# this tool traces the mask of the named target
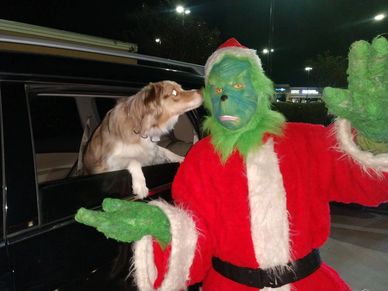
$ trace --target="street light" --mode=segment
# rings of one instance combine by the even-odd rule
[[[274,49],[270,49],[264,48],[262,51],[263,54],[267,54],[275,52],[274,51]]]
[[[155,37],[155,42],[160,45],[161,43],[161,39],[157,37],[156,39]]]
[[[262,50],[262,54],[265,55],[266,63],[266,64],[268,68],[267,71],[269,75],[271,72],[271,60],[272,54],[274,51],[274,49],[271,49],[265,48]]]
[[[179,14],[183,14],[183,15],[187,14],[186,15],[191,13],[191,10],[190,9],[186,9],[184,6],[180,5],[179,4],[176,8],[176,12]]]
[[[384,19],[386,17],[385,14],[379,14],[375,16],[374,19],[376,21],[380,21]]]
[[[309,67],[305,67],[305,72],[306,70],[308,74],[313,68],[308,66]]]
[[[190,14],[191,12],[191,10],[190,9],[186,9],[184,6],[180,5],[179,5],[177,6],[176,7],[176,11],[178,14],[182,14],[182,23],[184,26],[184,16]]]

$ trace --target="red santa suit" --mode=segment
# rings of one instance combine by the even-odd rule
[[[173,184],[173,196],[177,206],[169,205],[160,201],[151,202],[161,207],[170,219],[172,238],[169,248],[164,251],[148,236],[135,244],[135,277],[140,290],[183,290],[188,284],[203,281],[202,291],[226,291],[231,290],[248,291],[259,290],[235,282],[219,274],[212,266],[212,257],[217,257],[237,266],[253,268],[270,268],[300,259],[321,246],[327,240],[330,229],[329,201],[334,201],[375,206],[388,199],[388,154],[375,155],[360,150],[354,142],[350,123],[344,119],[336,121],[334,128],[306,124],[288,123],[281,137],[269,136],[261,147],[249,153],[246,162],[236,150],[223,165],[211,142],[211,137],[203,139],[193,147],[180,167]],[[331,267],[323,262],[317,271],[301,280],[275,289],[267,288],[262,290],[290,291],[351,290]]]

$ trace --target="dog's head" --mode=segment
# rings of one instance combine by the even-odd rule
[[[202,93],[198,90],[183,90],[181,86],[177,83],[172,81],[160,81],[162,82],[151,83],[145,87],[137,94],[132,98],[135,98],[134,107],[131,111],[131,114],[137,114],[137,124],[135,124],[135,130],[144,136],[159,136],[171,130],[181,114],[198,107],[202,104],[203,100]]]

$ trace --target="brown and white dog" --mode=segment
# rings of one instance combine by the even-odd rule
[[[181,114],[198,107],[202,104],[203,98],[198,90],[183,90],[179,84],[171,81],[163,81],[155,83],[151,83],[140,90],[137,94],[121,100],[107,114],[90,139],[83,156],[83,169],[86,174],[92,174],[123,169],[128,169],[132,176],[132,192],[142,199],[149,193],[141,167],[149,165],[167,162],[181,162],[184,158],[156,144],[161,135],[168,133],[173,127]]]

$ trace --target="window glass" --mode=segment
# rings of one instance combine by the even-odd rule
[[[30,112],[35,148],[35,156],[36,170],[39,183],[65,178],[69,175],[77,160],[79,148],[83,131],[75,100],[73,97],[45,96],[34,95],[30,97]]]
[[[114,107],[117,101],[117,99],[111,98],[96,98],[95,101],[95,105],[96,103],[98,113],[102,120],[108,111]]]
[[[38,183],[46,182],[63,179],[75,175],[83,132],[81,117],[85,120],[90,117],[90,112],[95,112],[98,116],[93,119],[98,120],[102,120],[108,111],[115,106],[118,98],[107,98],[94,96],[88,97],[84,97],[58,96],[58,94],[46,94],[42,95],[35,93],[29,98],[30,108],[30,112],[35,149],[35,160]],[[197,137],[192,124],[186,113],[180,117],[172,132],[162,137],[159,145],[165,147],[179,155],[184,156],[190,148]],[[96,111],[91,108],[82,113],[85,108],[81,109],[77,107],[77,100],[74,98],[90,99],[90,101],[82,103],[91,107],[95,105]]]
[[[34,139],[36,175],[38,182],[40,210],[42,223],[73,216],[76,210],[81,207],[98,207],[107,195],[111,197],[123,197],[131,193],[129,173],[125,170],[95,175],[81,176],[77,174],[78,159],[84,132],[82,124],[85,124],[87,120],[92,120],[95,124],[91,126],[91,135],[99,119],[102,121],[108,111],[115,106],[118,98],[102,97],[93,93],[89,96],[76,94],[69,94],[64,95],[49,93],[40,94],[35,91],[29,96],[30,116]],[[181,115],[173,131],[162,138],[159,144],[177,154],[184,156],[192,145],[196,135],[193,126],[188,115]],[[167,177],[164,171],[162,176],[155,176],[155,183],[165,183],[161,180]]]

